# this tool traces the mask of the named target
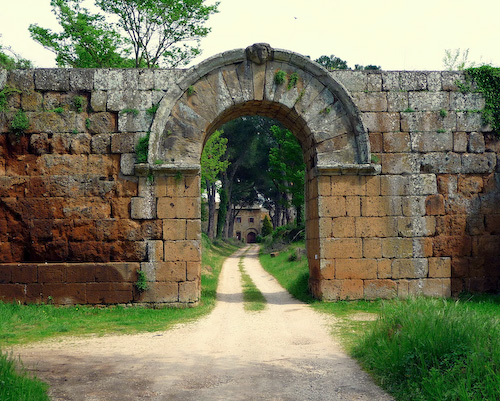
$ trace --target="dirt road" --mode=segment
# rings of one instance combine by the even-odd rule
[[[88,339],[74,339],[16,349],[27,367],[35,367],[37,376],[50,383],[52,400],[97,401],[161,400],[340,400],[362,400],[379,401],[392,399],[372,383],[369,377],[359,369],[355,362],[345,355],[329,334],[329,323],[325,317],[313,311],[307,306],[295,300],[260,266],[257,256],[258,248],[253,245],[248,251],[244,260],[245,269],[268,300],[268,307],[262,312],[244,312],[238,263],[242,250],[226,260],[221,275],[216,309],[210,315],[196,322],[180,326],[166,332],[126,336],[110,336]]]

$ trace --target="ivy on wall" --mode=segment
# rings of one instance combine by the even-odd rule
[[[466,68],[465,73],[467,80],[473,80],[477,85],[479,91],[483,93],[485,100],[485,107],[482,112],[484,121],[486,124],[490,124],[494,133],[500,138],[500,68],[485,65],[480,67]]]

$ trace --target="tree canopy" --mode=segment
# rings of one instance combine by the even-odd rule
[[[62,67],[95,68],[113,67],[117,68],[140,67],[175,67],[182,64],[186,64],[194,57],[200,53],[199,40],[210,32],[210,28],[203,26],[210,16],[217,11],[218,3],[209,7],[203,4],[205,0],[95,0],[95,5],[103,11],[95,15],[81,5],[83,0],[51,0],[52,10],[56,16],[61,27],[61,32],[55,32],[35,24],[30,25],[29,30],[33,39],[49,50],[55,53],[57,64]],[[119,18],[117,23],[108,22],[106,15],[111,19]]]
[[[342,70],[352,69],[348,65],[346,61],[339,58],[333,55],[328,56],[324,55],[315,60],[315,61],[321,65],[326,69],[330,71],[333,70],[344,69]],[[372,65],[362,66],[364,65],[355,64],[355,70],[380,70],[381,68],[380,66]]]

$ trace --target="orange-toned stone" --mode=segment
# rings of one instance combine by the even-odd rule
[[[366,193],[365,178],[362,176],[347,175],[343,176],[332,176],[331,180],[331,192],[333,196],[340,195],[348,196],[349,195],[365,195]]]
[[[336,217],[332,219],[331,234],[336,238],[348,238],[355,237],[355,217]],[[321,225],[321,219],[320,222]]]
[[[199,280],[200,279],[201,271],[201,263],[199,262],[187,262],[186,273],[186,280],[189,281]]]
[[[386,279],[382,280],[364,280],[364,299],[373,299],[384,298],[382,299],[392,298],[396,297],[398,292],[397,284],[395,281]]]
[[[156,280],[159,282],[177,282],[186,280],[186,261],[177,261],[173,262],[171,261],[169,262],[156,262]],[[193,261],[189,263],[194,263]]]
[[[362,257],[362,240],[359,238],[326,238],[321,241],[321,253],[323,257],[327,259],[344,258],[353,258],[358,259]]]
[[[392,260],[390,259],[377,259],[377,277],[380,279],[393,278],[392,271]]]
[[[319,208],[318,212],[320,217],[331,217],[346,216],[346,207],[345,198],[341,196],[329,196],[327,197],[322,197],[318,199]]]
[[[363,257],[366,258],[381,258],[382,256],[382,252],[381,239],[377,238],[363,238]]]
[[[175,303],[179,302],[179,287],[178,283],[174,282],[154,282],[149,284],[149,289],[142,294],[140,296],[139,300],[143,302],[166,303]]]
[[[163,219],[163,239],[168,240],[182,240],[186,239],[186,219]]]
[[[164,241],[164,247],[165,261],[186,261],[195,262],[201,260],[201,254],[200,245],[199,241],[193,240],[183,240],[181,241]]]
[[[397,217],[358,217],[355,219],[356,231],[356,237],[389,237],[396,236],[398,232],[397,229]]]
[[[376,259],[335,259],[335,279],[377,279],[377,263]]]
[[[345,197],[345,201],[346,215],[349,216],[354,217],[361,216],[361,197],[357,196],[347,196]]]
[[[425,202],[426,214],[430,216],[443,215],[445,214],[445,208],[444,199],[443,195],[439,194],[435,194],[437,195],[428,195]]]
[[[335,260],[320,259],[320,265],[321,279],[330,280],[335,278]]]
[[[199,281],[187,281],[179,283],[179,302],[186,303],[191,303],[198,302],[200,298],[201,293],[200,288]]]
[[[429,277],[436,278],[447,278],[451,277],[451,258],[444,257],[440,258],[428,258],[429,268]]]

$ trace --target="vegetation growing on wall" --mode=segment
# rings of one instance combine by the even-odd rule
[[[482,113],[485,124],[490,124],[493,131],[497,136],[500,136],[500,68],[487,65],[475,68],[469,68],[465,70],[466,78],[469,81],[473,80],[477,85],[479,90],[484,96],[486,104]]]
[[[150,134],[148,133],[143,137],[141,138],[136,146],[136,162],[139,163],[147,163],[148,157],[149,144],[149,140]]]

